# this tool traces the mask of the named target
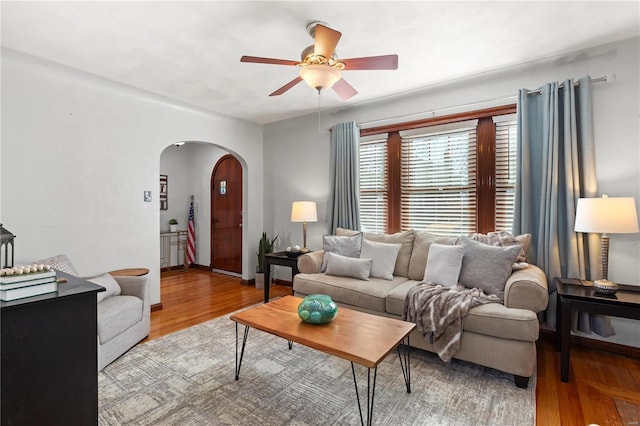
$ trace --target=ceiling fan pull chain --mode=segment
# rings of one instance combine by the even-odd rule
[[[321,116],[322,98],[322,91],[320,90],[318,90],[318,134],[321,134]]]

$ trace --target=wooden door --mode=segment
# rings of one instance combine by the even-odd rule
[[[211,188],[211,268],[237,273],[242,273],[242,197],[242,167],[237,159],[230,155],[226,155],[217,162],[212,174]]]

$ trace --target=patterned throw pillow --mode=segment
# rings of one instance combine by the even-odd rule
[[[86,280],[106,288],[106,291],[97,293],[97,302],[99,303],[103,300],[109,297],[116,296],[121,294],[121,288],[115,279],[108,273],[98,276]]]
[[[38,260],[32,263],[47,265],[51,266],[55,270],[63,272],[76,276],[78,276],[78,273],[73,265],[67,255],[60,254],[55,256],[45,259]]]

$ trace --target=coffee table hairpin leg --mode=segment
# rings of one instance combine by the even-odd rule
[[[411,393],[411,386],[410,382],[411,378],[410,371],[410,352],[411,348],[409,344],[409,336],[407,336],[407,341],[406,345],[402,344],[398,345],[398,355],[406,386],[407,393]],[[376,383],[377,373],[377,365],[374,369],[373,384],[371,384],[371,368],[367,368],[367,426],[372,425],[372,417]],[[354,363],[351,362],[352,371],[354,382],[361,423],[364,426],[364,421],[355,371]],[[403,350],[399,349],[403,345]]]
[[[403,343],[399,345],[397,349],[400,363],[403,374],[405,381],[407,393],[411,393],[411,385],[410,362],[410,354],[411,348],[409,338],[407,334],[407,341],[406,345]],[[401,346],[403,348],[401,351]]]
[[[239,374],[241,366],[246,343],[249,329],[249,326],[245,326],[242,343],[241,351],[238,357],[238,325],[237,321],[235,325],[236,335],[236,358],[235,371],[235,380],[239,380]]]

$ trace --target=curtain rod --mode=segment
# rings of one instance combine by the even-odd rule
[[[360,127],[387,121],[391,121],[399,119],[403,119],[420,115],[429,114],[435,115],[435,113],[460,108],[468,107],[491,102],[502,101],[510,99],[516,99],[518,95],[507,95],[499,97],[483,100],[460,105],[415,113],[406,114],[387,118],[374,120],[358,123]],[[590,79],[592,83],[609,82],[616,80],[614,73],[609,75]],[[541,90],[533,90],[527,91],[527,95],[532,94],[541,94]],[[580,83],[576,82],[573,86],[578,87]],[[562,88],[564,84],[560,84],[559,87]]]

